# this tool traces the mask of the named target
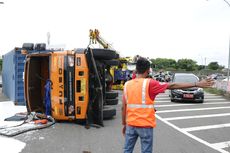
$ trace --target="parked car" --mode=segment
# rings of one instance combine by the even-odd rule
[[[170,95],[171,99],[172,102],[177,101],[186,101],[201,102],[201,104],[204,100],[204,92],[202,88],[196,87],[192,87],[194,88],[180,89],[175,89],[170,91]],[[195,75],[191,73],[176,73],[173,75],[172,82],[185,83],[185,82],[194,83],[199,81],[199,78]]]

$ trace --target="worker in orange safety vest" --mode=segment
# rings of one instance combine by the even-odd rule
[[[141,153],[152,153],[153,149],[153,141],[154,127],[156,127],[155,111],[154,106],[154,99],[159,93],[163,93],[167,89],[179,89],[195,87],[211,87],[215,82],[211,79],[206,79],[199,82],[189,83],[165,83],[159,82],[153,79],[147,78],[149,74],[150,68],[150,62],[146,59],[141,57],[137,61],[136,67],[136,71],[137,75],[135,79],[126,82],[124,88],[123,94],[122,115],[122,121],[123,127],[122,132],[125,137],[124,153],[132,153],[136,142],[137,138],[140,137],[141,145]]]

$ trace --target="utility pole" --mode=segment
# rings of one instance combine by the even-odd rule
[[[230,34],[229,37],[229,51],[228,64],[227,78],[227,86],[226,91],[227,91],[229,83],[229,75],[230,61]],[[224,0],[229,7],[230,7],[230,3],[226,0]]]
[[[228,61],[228,65],[227,78],[227,86],[229,83],[229,75],[230,61],[230,35],[229,37],[229,54]]]
[[[230,63],[230,34],[229,36],[229,52],[228,63],[227,76],[227,83],[226,92],[228,87],[229,81],[229,75],[230,71],[229,73]],[[229,2],[226,0],[223,1],[229,6],[230,9],[230,2]]]
[[[224,0],[228,5],[230,8],[230,3],[226,0]]]

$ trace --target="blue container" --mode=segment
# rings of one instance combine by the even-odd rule
[[[24,94],[24,82],[23,78],[25,57],[27,57],[25,55],[21,54],[21,48],[15,48],[15,49],[9,52],[3,56],[3,60],[2,79],[2,88],[3,92],[10,100],[15,102],[15,104],[20,105],[25,105]]]
[[[10,100],[15,102],[16,105],[25,105],[24,90],[24,67],[26,55],[22,54],[21,53],[22,48],[15,48],[15,49],[9,52],[3,56],[2,71],[2,88],[3,92]],[[50,52],[51,50],[38,51],[36,50],[30,50],[32,51],[28,51],[28,53],[43,52]]]

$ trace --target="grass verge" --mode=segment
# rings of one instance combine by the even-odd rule
[[[226,91],[214,88],[205,88],[204,91],[212,94],[221,95],[225,97],[226,98],[230,99],[230,93],[227,93]]]

